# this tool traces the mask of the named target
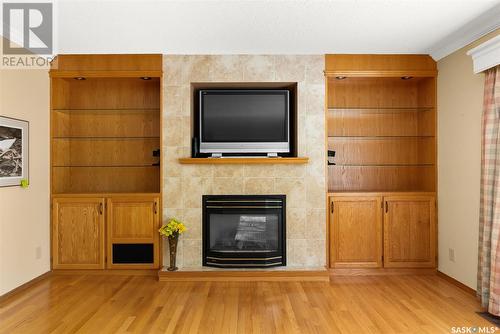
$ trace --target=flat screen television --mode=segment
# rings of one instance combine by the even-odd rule
[[[241,154],[256,153],[273,155],[290,152],[290,91],[285,89],[201,89],[199,93],[199,153],[212,153],[212,155],[231,154]]]

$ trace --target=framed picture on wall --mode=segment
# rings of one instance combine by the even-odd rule
[[[0,187],[13,186],[19,186],[22,180],[28,180],[29,176],[29,122],[8,117],[0,116]]]

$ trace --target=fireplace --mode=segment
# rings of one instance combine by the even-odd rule
[[[285,236],[286,210],[285,195],[205,195],[203,199],[203,266],[228,267],[234,268],[282,266],[286,265],[286,240]]]

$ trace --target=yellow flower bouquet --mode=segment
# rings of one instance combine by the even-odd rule
[[[165,224],[161,227],[159,231],[161,235],[163,235],[167,237],[177,237],[181,234],[186,231],[186,228],[184,224],[178,220],[174,218],[172,218]]]
[[[176,266],[176,257],[177,247],[179,235],[185,232],[186,228],[184,224],[180,221],[174,218],[172,218],[159,229],[160,234],[167,237],[169,242],[170,260],[170,264],[167,270],[174,271],[178,269]]]

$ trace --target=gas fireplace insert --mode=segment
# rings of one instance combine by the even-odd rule
[[[234,268],[282,266],[286,265],[286,242],[285,238],[286,212],[286,195],[205,195],[203,199],[203,265],[208,266]]]

